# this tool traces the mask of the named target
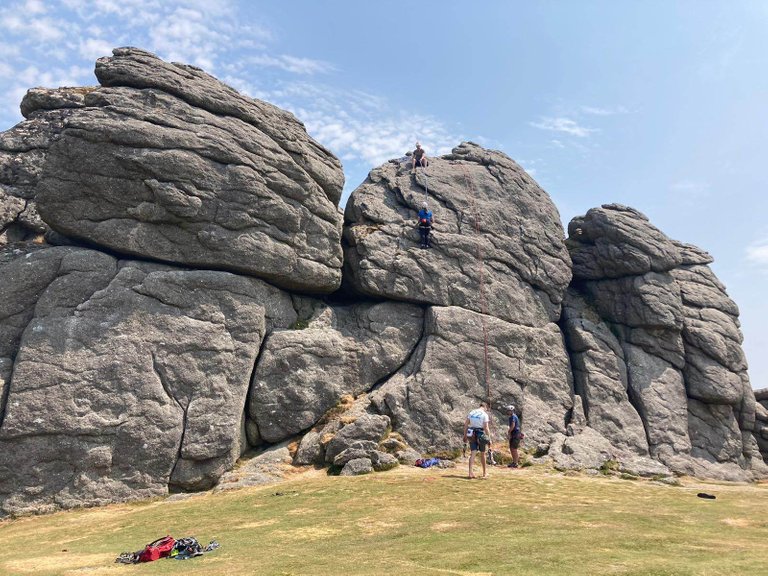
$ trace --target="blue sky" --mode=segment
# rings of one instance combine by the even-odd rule
[[[18,103],[29,86],[94,85],[93,62],[116,46],[135,45],[165,58],[195,64],[244,92],[291,110],[305,123],[310,133],[343,160],[349,194],[375,165],[406,152],[418,138],[431,154],[443,153],[467,138],[506,153],[523,165],[552,196],[565,223],[599,204],[617,202],[639,208],[668,236],[703,247],[715,257],[713,268],[739,306],[753,387],[768,387],[768,208],[765,171],[768,142],[768,3],[761,0],[487,1],[372,2],[292,0],[257,1],[203,0],[4,0],[0,5],[0,130],[19,122]]]

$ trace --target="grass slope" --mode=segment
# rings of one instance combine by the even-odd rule
[[[728,575],[768,573],[765,544],[768,540],[768,485],[701,484],[690,481],[679,487],[599,476],[565,475],[537,467],[518,470],[492,469],[489,480],[465,480],[465,469],[429,470],[402,467],[389,472],[354,478],[332,477],[314,471],[281,484],[216,494],[208,493],[177,501],[156,501],[64,512],[42,517],[28,517],[0,523],[0,575],[115,575],[198,574],[232,576],[260,574],[290,575],[387,574],[451,575],[511,574],[520,575]],[[185,561],[163,560],[148,564],[127,566],[112,563],[119,552],[140,549],[145,543],[168,533],[177,537],[194,535],[204,544],[215,537],[223,546],[206,556]],[[718,495],[715,501],[695,497],[699,490]]]

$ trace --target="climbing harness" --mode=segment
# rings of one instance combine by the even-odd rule
[[[465,186],[469,192],[470,204],[473,215],[475,231],[478,236],[477,251],[477,259],[479,262],[479,293],[484,352],[484,373],[486,398],[489,408],[491,405],[491,397],[488,352],[488,333],[486,321],[487,309],[485,296],[484,277],[484,260],[483,249],[480,234],[480,222],[475,203],[475,190],[470,176],[465,166],[461,164],[465,180]]]

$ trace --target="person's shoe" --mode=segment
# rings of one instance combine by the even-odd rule
[[[508,465],[508,468],[517,468],[519,467],[518,464],[514,463],[512,463]]]

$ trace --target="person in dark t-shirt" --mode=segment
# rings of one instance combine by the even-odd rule
[[[421,167],[426,168],[428,165],[428,161],[424,150],[419,142],[416,142],[416,149],[412,152],[413,163],[413,167],[412,171],[415,172],[417,167]]]
[[[524,436],[522,432],[519,417],[516,415],[514,406],[511,405],[506,407],[507,413],[509,417],[508,424],[508,435],[510,452],[512,457],[512,463],[508,466],[516,469],[519,465],[519,448]]]

